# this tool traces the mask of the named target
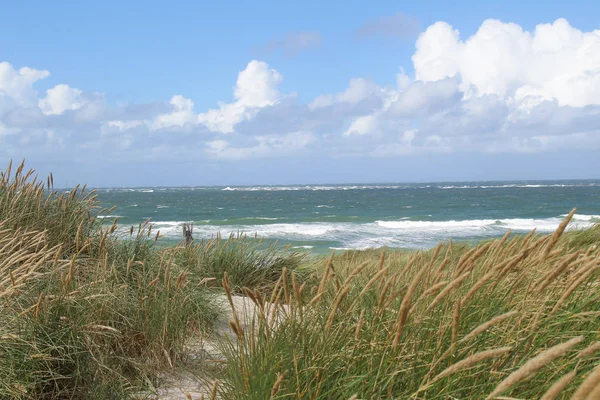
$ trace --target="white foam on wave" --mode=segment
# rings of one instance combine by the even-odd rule
[[[362,249],[383,246],[409,248],[421,248],[434,246],[438,242],[452,238],[460,240],[501,236],[508,230],[524,233],[535,229],[540,233],[548,233],[554,231],[562,221],[562,217],[536,219],[520,218],[456,220],[450,221],[414,221],[405,219],[390,221],[378,221],[367,223],[335,222],[289,223],[244,224],[236,225],[211,225],[209,219],[194,225],[193,235],[200,240],[214,237],[219,233],[223,238],[233,234],[245,234],[249,236],[275,240],[336,242],[335,249]],[[157,221],[152,223],[154,231],[160,230],[162,236],[173,239],[180,239],[182,235],[182,225],[185,221]],[[570,230],[588,228],[600,221],[600,216],[576,214],[567,229]],[[129,229],[128,225],[124,231]]]
[[[240,186],[230,187],[230,186],[220,189],[223,191],[301,191],[305,190],[320,191],[345,190],[357,190],[380,189],[401,189],[414,188],[414,186],[406,185],[300,185],[296,186]]]
[[[517,183],[495,184],[491,183],[483,184],[474,183],[454,184],[376,184],[354,185],[307,185],[273,186],[230,186],[220,189],[224,191],[320,191],[325,191],[342,190],[340,191],[355,190],[386,189],[452,189],[488,189],[517,188],[544,188],[587,187],[591,187],[600,186],[600,183],[594,182],[586,182],[582,183],[571,183],[567,184],[557,183]]]
[[[508,184],[496,185],[492,184],[482,185],[471,185],[467,184],[463,185],[450,185],[438,186],[439,189],[485,189],[492,188],[496,189],[501,188],[550,188],[554,187],[558,188],[573,187],[592,187],[600,185],[596,183],[569,184],[520,184],[514,183],[516,184]]]
[[[572,221],[576,221],[575,222],[579,221],[596,222],[600,222],[600,215],[593,215],[579,214],[575,214],[573,217]],[[568,214],[564,214],[560,216],[564,218]]]
[[[535,229],[539,232],[551,232],[555,230],[563,220],[562,218],[530,219],[522,218],[514,218],[510,219],[488,219],[437,221],[409,221],[405,220],[397,221],[379,221],[375,222],[381,227],[396,230],[428,231],[453,233],[466,230],[475,234],[479,231],[485,230],[490,231],[504,229],[502,230],[510,229],[516,231],[530,231]],[[594,216],[583,216],[575,215],[568,228],[575,229],[590,227]]]

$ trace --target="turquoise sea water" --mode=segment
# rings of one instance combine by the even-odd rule
[[[476,182],[407,184],[381,184],[276,186],[149,188],[112,188],[96,189],[103,207],[118,207],[108,215],[104,215],[108,224],[117,216],[124,230],[149,218],[153,221],[153,231],[159,230],[164,242],[182,240],[182,222],[194,222],[194,237],[198,239],[239,232],[318,253],[327,253],[334,249],[358,249],[386,246],[393,248],[425,248],[434,246],[441,240],[453,239],[470,241],[503,235],[508,228],[515,232],[527,232],[535,228],[540,232],[550,232],[556,228],[564,215],[576,206],[578,210],[570,229],[584,228],[600,221],[600,180],[579,181]]]

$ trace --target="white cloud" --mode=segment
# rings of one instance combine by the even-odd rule
[[[411,116],[418,116],[431,113],[434,109],[447,106],[450,103],[456,102],[461,97],[458,93],[458,85],[456,79],[445,79],[426,83],[421,81],[414,82],[403,90],[398,91],[389,105],[390,111],[398,115]]]
[[[350,126],[342,131],[344,136],[359,137],[375,134],[384,145],[374,144],[373,156],[389,156],[411,152],[444,150],[471,151],[548,151],[578,146],[576,142],[586,141],[591,147],[598,146],[595,130],[600,122],[600,60],[600,31],[582,32],[570,26],[567,21],[560,19],[552,24],[538,25],[534,32],[526,32],[519,25],[492,20],[485,20],[476,34],[464,40],[460,38],[460,33],[445,22],[434,23],[419,37],[414,56],[415,78],[411,79],[402,69],[396,76],[396,88],[385,87],[372,92],[382,100],[380,106],[363,115],[348,115]],[[410,147],[398,135],[398,131],[411,126],[420,126],[419,135],[412,138]],[[337,95],[318,96],[309,107],[316,109],[339,102]],[[350,84],[346,92],[353,88]]]
[[[335,103],[343,103],[356,104],[372,95],[378,94],[382,90],[378,85],[371,81],[363,78],[354,78],[350,80],[348,88],[334,96],[330,94],[322,95],[315,98],[309,105],[310,110],[329,106]]]
[[[208,127],[211,131],[225,133],[232,133],[236,124],[245,120],[251,119],[261,108],[271,106],[277,103],[281,97],[277,87],[283,79],[282,75],[274,69],[270,69],[267,63],[261,61],[253,60],[247,65],[246,69],[240,72],[234,89],[234,98],[236,100],[232,103],[220,103],[219,109],[212,109],[202,114],[198,114],[198,121],[202,124]]]
[[[0,107],[9,100],[18,106],[23,107],[27,107],[33,105],[36,100],[37,94],[33,88],[33,84],[37,81],[50,76],[50,72],[43,70],[38,70],[27,67],[23,67],[16,71],[9,62],[0,62]]]
[[[438,22],[429,27],[417,40],[416,51],[413,57],[416,79],[428,82],[456,76],[461,80],[461,89],[466,96],[492,94],[511,99],[518,92],[521,101],[526,92],[542,98],[556,99],[560,104],[578,107],[600,103],[600,30],[584,32],[570,26],[566,19],[558,19],[552,24],[542,24],[537,26],[534,32],[524,31],[519,25],[490,19],[485,21],[474,35],[462,41],[458,32],[445,22]]]
[[[600,86],[600,66],[599,31],[581,32],[562,20],[539,26],[529,33],[517,25],[488,19],[470,38],[461,38],[459,32],[447,23],[439,22],[431,26],[419,37],[414,57],[415,74],[410,76],[401,68],[387,80],[394,83],[384,86],[371,79],[356,77],[342,91],[322,94],[306,105],[297,96],[282,94],[279,89],[283,76],[264,62],[252,60],[240,71],[232,89],[232,99],[212,109],[199,110],[191,98],[177,95],[168,100],[149,103],[120,105],[109,104],[102,96],[83,92],[64,84],[57,85],[40,95],[35,90],[35,82],[48,76],[49,72],[25,67],[17,70],[7,63],[0,63],[0,149],[17,159],[32,152],[46,157],[56,157],[65,149],[97,149],[94,153],[147,160],[156,155],[174,158],[233,160],[272,158],[361,156],[366,157],[392,157],[410,154],[436,154],[453,151],[462,153],[537,152],[576,149],[600,150]]]
[[[176,95],[171,98],[170,103],[172,110],[171,112],[159,115],[152,121],[151,126],[154,129],[165,128],[175,126],[182,127],[189,123],[196,123],[197,118],[194,112],[194,105],[193,101],[180,95]]]
[[[38,104],[43,113],[47,115],[56,114],[61,114],[65,111],[70,110],[76,110],[82,107],[86,104],[86,100],[82,96],[82,91],[64,84],[60,84],[46,91],[46,96],[39,100]]]
[[[279,100],[280,94],[277,87],[283,79],[282,75],[274,69],[270,69],[267,63],[261,61],[253,60],[247,65],[246,69],[239,73],[236,85],[234,89],[234,96],[237,104],[248,107],[264,107],[272,105]]]
[[[362,135],[374,133],[377,130],[379,123],[377,115],[368,115],[359,117],[353,120],[350,126],[344,133],[345,136],[356,135]]]
[[[403,68],[401,68],[399,73],[398,73],[396,77],[396,81],[397,87],[401,90],[405,90],[411,85],[413,81],[412,80],[405,72]]]
[[[195,114],[193,101],[180,95],[173,96],[170,102],[173,111],[158,115],[149,124],[152,129],[158,129],[172,127],[182,127],[188,124],[196,125],[200,124],[205,126],[212,131],[229,134],[233,133],[236,125],[243,121],[251,119],[263,108],[276,104],[282,97],[277,87],[284,77],[274,69],[270,69],[267,63],[253,59],[244,70],[239,73],[237,81],[233,91],[235,101],[230,103],[219,102],[219,109],[211,109],[204,113]]]
[[[206,143],[206,150],[213,158],[227,160],[243,160],[255,158],[274,157],[281,157],[291,155],[295,155],[315,141],[315,135],[309,132],[296,132],[278,136],[259,136],[255,137],[256,144],[252,146],[242,147],[231,146],[229,142],[224,140],[215,140]]]

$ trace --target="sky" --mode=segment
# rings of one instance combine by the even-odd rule
[[[335,1],[175,2],[106,0],[102,2],[8,2],[0,7],[0,168],[23,159],[43,177],[52,171],[57,186],[151,186],[464,181],[482,180],[600,179],[600,3],[593,1],[420,1]]]

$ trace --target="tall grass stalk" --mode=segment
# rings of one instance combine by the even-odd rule
[[[303,398],[307,399],[390,398],[440,399],[453,398],[536,398],[590,394],[597,385],[597,344],[600,339],[599,251],[588,239],[595,236],[600,227],[594,227],[586,234],[566,231],[572,212],[552,235],[505,236],[473,248],[450,243],[419,253],[371,252],[342,254],[325,261],[309,280],[304,301],[289,301],[287,316],[269,330],[263,313],[258,315],[259,323],[249,327],[235,348],[222,344],[228,361],[221,391],[224,399]],[[272,300],[294,290],[282,288],[290,282],[280,278],[270,296]]]

